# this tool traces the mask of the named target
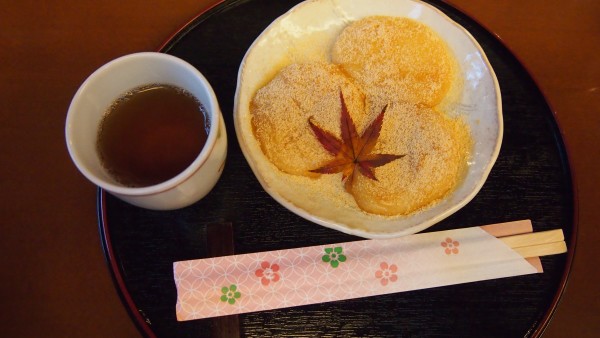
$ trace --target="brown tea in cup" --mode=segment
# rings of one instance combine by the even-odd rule
[[[206,142],[210,127],[210,121],[204,106],[190,93],[182,88],[165,84],[149,84],[131,90],[121,96],[110,106],[99,127],[97,141],[97,150],[103,166],[116,181],[125,186],[132,187],[144,187],[158,184],[176,176],[187,168],[200,153]]]

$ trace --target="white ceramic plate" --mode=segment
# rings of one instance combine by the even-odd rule
[[[500,91],[496,77],[482,49],[477,42],[467,31],[436,8],[421,2],[410,0],[310,0],[299,4],[273,22],[254,42],[247,52],[240,66],[234,105],[234,118],[237,137],[242,150],[254,173],[265,190],[283,206],[304,218],[327,227],[366,238],[388,238],[416,233],[442,220],[458,210],[472,200],[483,185],[498,155],[501,146],[503,127]],[[468,122],[474,143],[465,179],[450,195],[432,207],[407,216],[387,217],[369,214],[348,206],[336,203],[317,193],[311,186],[318,185],[318,180],[308,178],[290,181],[289,175],[281,172],[266,158],[252,132],[249,104],[256,91],[270,81],[280,69],[294,62],[329,61],[329,49],[336,37],[347,24],[358,19],[372,15],[381,15],[407,17],[422,22],[436,31],[448,44],[459,61],[464,83],[463,94],[451,104],[449,113],[463,115]]]

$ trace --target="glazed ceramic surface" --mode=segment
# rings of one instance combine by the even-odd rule
[[[152,52],[143,52],[120,57],[102,66],[86,79],[73,98],[67,116],[65,130],[66,143],[73,162],[84,176],[97,185],[123,200],[137,206],[158,210],[169,210],[181,208],[194,203],[209,193],[220,178],[227,152],[227,140],[225,126],[218,102],[211,86],[202,74],[190,64],[174,56]],[[196,97],[206,108],[210,118],[210,129],[206,143],[199,155],[186,169],[176,176],[164,182],[146,187],[127,187],[117,182],[104,168],[96,151],[96,139],[100,123],[110,105],[122,94],[136,87],[153,83],[167,83],[186,89]]]

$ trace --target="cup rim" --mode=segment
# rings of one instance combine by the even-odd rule
[[[169,190],[186,181],[206,162],[215,145],[220,126],[220,110],[216,96],[212,87],[202,73],[189,63],[177,57],[168,54],[156,52],[140,52],[122,56],[112,60],[101,66],[90,75],[86,79],[80,86],[74,96],[69,106],[66,119],[65,134],[68,151],[75,165],[84,176],[98,186],[108,191],[118,194],[132,196],[152,195]],[[206,142],[201,151],[190,165],[176,176],[155,185],[140,187],[127,187],[109,182],[97,176],[83,164],[73,140],[74,125],[72,120],[75,118],[77,105],[85,93],[89,84],[99,77],[110,71],[115,65],[137,59],[148,59],[158,62],[174,63],[184,68],[199,80],[208,92],[209,102],[202,102],[208,111],[210,119],[210,127]]]

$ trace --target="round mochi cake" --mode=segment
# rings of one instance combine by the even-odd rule
[[[348,74],[360,84],[373,100],[410,102],[430,107],[435,106],[440,103],[453,85],[458,66],[453,54],[441,37],[429,27],[412,19],[396,17],[372,16],[353,22],[344,29],[335,41],[331,53],[332,62],[341,65]]]
[[[307,123],[311,118],[315,123],[340,137],[340,91],[343,92],[353,120],[362,126],[367,118],[365,110],[365,96],[360,88],[336,65],[317,62],[315,63],[294,63],[282,69],[268,84],[257,91],[250,104],[251,118],[254,133],[265,155],[283,172],[296,175],[318,176],[310,171],[328,160],[330,156],[320,144]]]

